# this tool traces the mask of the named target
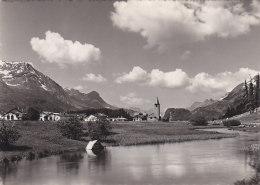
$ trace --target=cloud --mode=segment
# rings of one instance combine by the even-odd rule
[[[228,92],[232,90],[235,86],[243,82],[244,80],[249,79],[250,75],[252,77],[259,73],[259,71],[254,70],[247,68],[241,68],[236,72],[232,73],[227,71],[225,72],[218,73],[215,75],[211,75],[207,73],[201,72],[203,73],[198,73],[195,77],[190,80],[191,84],[187,87],[188,90],[192,92]]]
[[[73,87],[73,89],[79,90],[83,90],[83,86],[82,85],[78,85],[78,86]]]
[[[141,82],[146,80],[147,76],[147,72],[140,67],[139,66],[135,66],[129,73],[125,73],[116,79],[116,83],[133,82]]]
[[[139,85],[145,86],[160,87],[176,89],[177,88],[184,88],[192,93],[207,92],[207,93],[220,94],[231,91],[234,87],[250,77],[252,77],[259,73],[259,71],[254,70],[247,68],[240,68],[238,71],[234,72],[227,71],[218,73],[214,75],[209,74],[204,72],[200,72],[193,77],[189,77],[186,72],[180,69],[175,69],[174,71],[164,72],[158,69],[154,69],[148,72],[143,69],[139,67],[134,67],[133,70],[128,73],[124,73],[123,75],[118,77],[115,82],[120,84],[125,83],[135,83]]]
[[[58,33],[47,31],[45,34],[45,39],[41,39],[37,37],[33,37],[30,42],[33,50],[46,60],[46,62],[52,63],[56,63],[62,66],[65,64],[69,64],[88,63],[94,61],[96,61],[100,59],[101,52],[100,49],[95,47],[94,45],[86,43],[83,44],[77,41],[74,42],[70,40],[66,40]]]
[[[254,1],[251,5],[250,11],[244,8],[243,2],[239,1],[149,1],[130,0],[126,1],[118,1],[114,2],[114,12],[111,13],[111,19],[115,27],[125,31],[135,32],[138,33],[148,41],[146,47],[157,47],[161,51],[165,50],[171,45],[181,45],[193,42],[201,41],[211,36],[223,38],[234,37],[250,32],[250,26],[259,25],[260,4],[258,1]]]
[[[176,69],[175,71],[165,72],[161,71],[158,69],[154,69],[149,73],[140,67],[139,66],[135,66],[129,73],[125,73],[120,76],[116,78],[115,82],[120,84],[128,82],[132,82],[137,83],[141,85],[154,86],[166,87],[171,88],[175,88],[183,86],[187,84],[189,79],[188,78],[187,74],[180,69]]]
[[[121,101],[129,105],[134,106],[142,105],[146,103],[150,103],[152,101],[138,97],[135,93],[130,93],[125,96],[120,96],[120,101]]]
[[[96,75],[92,73],[88,73],[90,74],[86,74],[83,78],[83,80],[88,81],[95,82],[99,83],[107,81],[106,77],[105,79],[101,74]]]

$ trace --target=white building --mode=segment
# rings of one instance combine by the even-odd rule
[[[92,115],[89,116],[85,118],[84,119],[85,122],[94,122],[98,121],[98,118],[96,116]]]
[[[42,112],[41,111],[39,120],[42,121],[59,121],[61,119],[61,115],[58,113],[46,112]]]
[[[17,109],[13,109],[9,111],[4,115],[4,120],[14,121],[21,120],[22,120],[23,113]]]

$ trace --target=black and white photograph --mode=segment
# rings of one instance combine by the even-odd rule
[[[0,185],[256,185],[260,184],[260,0],[0,0]]]

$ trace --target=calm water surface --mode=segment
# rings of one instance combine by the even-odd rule
[[[215,140],[199,141],[167,144],[124,147],[108,147],[102,155],[97,156],[93,156],[86,153],[76,153],[50,157],[31,161],[21,161],[16,165],[12,165],[0,170],[1,180],[0,184],[13,185],[73,185],[126,184],[200,184],[218,184],[222,185],[227,184],[232,184],[237,180],[250,177],[255,174],[255,170],[248,164],[250,159],[249,156],[245,155],[241,150],[245,145],[258,143],[260,136],[257,134],[242,134],[241,136],[234,138]]]

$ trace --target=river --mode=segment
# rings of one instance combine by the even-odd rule
[[[259,142],[260,138],[259,134],[242,134],[235,138],[231,138],[216,140],[195,141],[189,142],[164,144],[121,147],[107,147],[104,153],[98,156],[94,156],[90,155],[85,152],[59,155],[31,161],[24,160],[15,165],[10,165],[0,171],[1,179],[1,183],[7,185],[75,185],[124,184],[183,184],[201,185],[206,184],[233,184],[236,180],[240,180],[244,178],[249,178],[255,174],[255,170],[249,165],[250,158],[242,151],[243,147],[249,144],[254,144]]]

